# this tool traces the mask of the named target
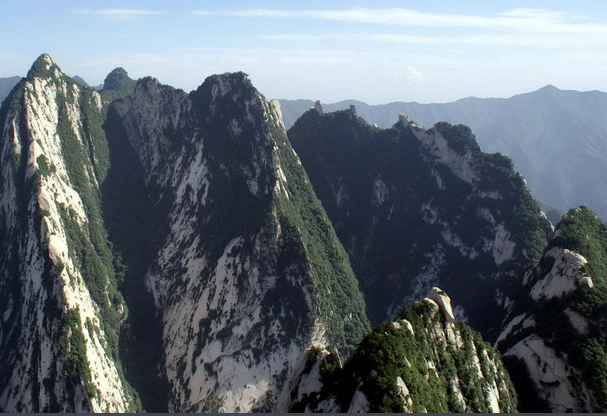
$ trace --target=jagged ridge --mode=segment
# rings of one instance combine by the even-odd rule
[[[121,411],[136,408],[137,402],[122,374],[120,358],[126,358],[127,374],[136,374],[142,364],[133,351],[141,351],[144,331],[136,326],[144,315],[159,314],[162,331],[149,349],[164,347],[164,352],[147,354],[149,370],[134,378],[149,404],[152,388],[159,388],[157,406],[163,406],[162,377],[168,375],[171,409],[192,410],[240,410],[285,408],[307,346],[332,344],[346,354],[369,327],[363,301],[346,256],[290,145],[276,111],[252,86],[247,76],[241,73],[210,77],[197,91],[188,95],[149,78],[140,81],[135,89],[123,69],[114,70],[100,95],[65,76],[48,55],[42,55],[33,65],[26,80],[2,110],[4,123],[2,167],[6,180],[2,184],[4,222],[1,235],[3,247],[5,321],[0,337],[3,375],[1,405],[5,410]],[[121,286],[136,314],[128,320],[121,341],[122,357],[118,353],[118,335],[128,314],[118,284],[128,278]],[[37,296],[22,293],[30,278],[39,286]],[[143,232],[126,238],[120,226]],[[128,188],[138,190],[115,201],[111,200]],[[15,307],[23,302],[35,302],[19,312]],[[150,223],[134,225],[124,221],[135,219]],[[146,298],[144,284],[149,287],[154,298]],[[116,100],[108,113],[108,99]]]
[[[520,175],[515,172],[509,159],[498,154],[483,154],[468,127],[440,123],[430,130],[417,125],[403,115],[393,128],[384,130],[369,125],[349,110],[325,114],[311,110],[301,117],[289,131],[289,137],[310,177],[314,187],[348,252],[366,298],[372,323],[393,316],[404,304],[413,302],[437,284],[449,291],[460,307],[457,312],[486,334],[496,330],[505,313],[504,305],[512,298],[519,276],[540,257],[550,231],[550,223],[543,216]]]

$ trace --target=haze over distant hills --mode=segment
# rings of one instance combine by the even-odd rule
[[[352,104],[356,105],[358,114],[369,122],[385,128],[391,126],[397,121],[399,113],[405,112],[417,123],[430,127],[440,121],[469,125],[484,152],[500,152],[512,158],[518,171],[524,175],[534,193],[547,209],[551,206],[563,212],[574,206],[585,205],[594,210],[603,220],[607,219],[607,121],[607,93],[596,91],[587,92],[567,91],[549,85],[536,91],[504,99],[486,98],[465,98],[451,103],[439,104],[428,104],[397,102],[381,105],[370,105],[354,100],[322,105],[327,112],[347,108]],[[288,129],[314,102],[309,100],[280,100],[285,123]]]
[[[8,77],[0,78],[0,103],[6,98],[14,86],[20,81],[21,77],[17,76],[12,76],[14,77]]]

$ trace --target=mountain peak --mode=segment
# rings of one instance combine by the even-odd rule
[[[253,87],[249,77],[246,73],[242,72],[227,72],[227,73],[212,75],[207,78],[204,83],[208,83],[211,85],[215,85],[220,90],[218,91],[223,97],[229,90],[233,91],[237,90],[241,88],[248,88]]]
[[[31,68],[28,72],[28,78],[38,77],[45,78],[51,75],[50,71],[54,66],[57,70],[58,68],[56,64],[49,54],[43,53],[33,63]]]
[[[128,75],[127,71],[121,67],[117,67],[108,74],[104,81],[104,90],[121,90],[126,87],[132,89],[135,83]]]
[[[551,84],[549,84],[545,86],[536,91],[538,92],[549,93],[553,93],[560,92],[561,90],[555,86]]]
[[[50,65],[54,65],[55,63],[51,56],[49,54],[43,53],[38,57],[34,63],[35,64],[39,62],[42,62],[50,66]]]
[[[218,100],[226,100],[234,102],[242,102],[241,99],[247,100],[253,98],[258,92],[251,82],[248,75],[243,72],[228,72],[226,73],[212,75],[206,78],[202,84],[195,90],[191,92],[191,96],[198,107],[199,106],[213,105]]]
[[[132,94],[136,85],[136,81],[130,78],[126,70],[121,67],[117,67],[108,74],[104,81],[102,91],[102,96],[111,101],[118,99],[123,98]]]

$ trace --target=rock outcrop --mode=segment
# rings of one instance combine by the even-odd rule
[[[556,258],[554,264],[549,273],[532,287],[530,294],[531,298],[535,300],[542,298],[550,299],[555,297],[559,298],[567,295],[583,285],[591,289],[594,285],[591,277],[585,274],[583,267],[587,264],[587,260],[581,255],[566,249],[555,247],[552,251],[548,252],[547,256]]]
[[[565,215],[555,230],[553,239],[538,265],[525,276],[522,295],[511,305],[511,312],[495,345],[502,351],[505,364],[509,368],[518,390],[521,402],[521,411],[578,412],[604,412],[607,408],[607,389],[602,386],[607,365],[606,334],[604,311],[607,306],[607,288],[605,282],[605,265],[607,261],[607,226],[586,208],[577,208]]]
[[[447,319],[450,315],[450,298],[440,289],[434,287],[424,300],[415,304],[411,310],[405,309],[394,321],[382,323],[363,339],[353,356],[342,367],[338,359],[329,354],[312,351],[307,370],[319,379],[316,391],[309,391],[297,397],[299,401],[292,410],[311,412],[323,411],[356,413],[379,412],[512,412],[516,410],[517,399],[513,387],[497,353],[465,324]],[[438,298],[439,304],[429,298]]]

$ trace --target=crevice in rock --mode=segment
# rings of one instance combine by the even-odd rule
[[[144,181],[144,170],[121,124],[120,116],[110,107],[104,129],[108,140],[110,164],[106,180],[101,186],[103,211],[109,239],[113,246],[115,255],[115,265],[118,273],[123,273],[120,289],[129,310],[129,315],[122,327],[120,337],[120,355],[127,380],[139,394],[144,409],[149,412],[167,412],[169,384],[165,374],[165,360],[162,339],[162,319],[156,308],[151,294],[146,287],[145,275],[154,258],[158,231],[157,220],[161,214],[154,206],[152,196]]]

